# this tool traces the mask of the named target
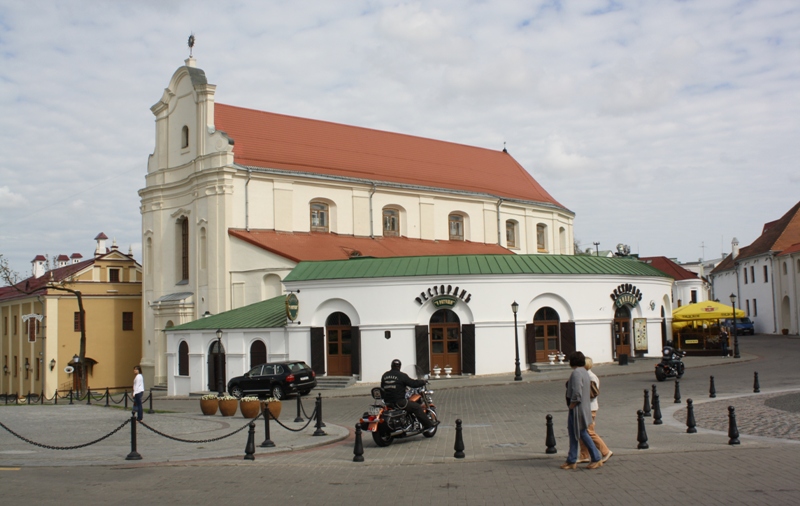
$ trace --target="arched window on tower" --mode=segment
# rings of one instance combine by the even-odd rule
[[[189,147],[189,131],[188,126],[184,126],[182,127],[181,138],[181,148],[184,149]]]
[[[183,217],[178,221],[179,229],[179,282],[188,282],[189,278],[189,221],[187,217]]]

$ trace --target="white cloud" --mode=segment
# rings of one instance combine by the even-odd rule
[[[24,196],[13,192],[11,190],[8,186],[0,186],[0,208],[9,209],[14,209],[25,205],[27,201]]]

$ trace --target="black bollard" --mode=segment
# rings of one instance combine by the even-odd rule
[[[653,414],[654,419],[653,423],[656,425],[659,425],[663,423],[662,420],[662,412],[661,414],[659,395],[656,393],[653,398],[653,405],[654,403]]]
[[[153,396],[152,389],[150,389],[149,394],[149,408],[147,412],[149,414],[153,414],[155,413],[153,409]]]
[[[557,453],[556,444],[556,440],[554,435],[553,426],[552,415],[548,414],[546,416],[546,454],[553,454]]]
[[[31,403],[31,395],[30,391],[29,391],[26,397],[26,404],[30,405]]]
[[[652,384],[651,404],[651,408],[654,412],[655,408],[655,398],[657,395],[657,388],[655,384]]]
[[[254,453],[255,455],[255,445],[254,441],[255,433],[255,422],[251,422],[247,425],[249,426],[247,442],[246,444],[244,460],[255,460]]]
[[[710,380],[709,397],[711,398],[715,398],[716,396],[715,384],[714,379],[714,375],[710,376]]]
[[[271,415],[268,410],[268,403],[263,403],[262,405],[263,411],[262,411],[265,424],[265,440],[259,445],[263,448],[276,446],[271,439],[270,432],[270,425],[269,420]]]
[[[73,391],[71,388],[69,392],[69,397],[70,401],[69,404],[72,405],[73,405]]]
[[[105,404],[105,407],[109,407],[109,396],[110,396],[109,392],[109,388],[107,386],[105,394],[106,401]]]
[[[691,398],[687,400],[687,433],[695,433],[697,432],[695,419],[694,414],[693,402]]]
[[[459,418],[456,421],[456,437],[454,447],[455,452],[454,454],[454,458],[461,459],[465,458],[463,437],[462,434],[462,422]]]
[[[297,402],[296,403],[296,417],[294,421],[294,422],[299,423],[303,423],[304,419],[301,415],[301,396],[298,392],[298,394],[296,398]]]
[[[644,417],[650,417],[651,415],[649,392],[647,389],[644,389],[644,402],[642,412]]]
[[[128,397],[127,390],[124,390],[124,409],[127,410],[128,408]]]
[[[754,372],[754,379],[753,392],[756,393],[760,393],[760,387],[758,375],[758,372]]]
[[[638,426],[638,434],[637,441],[639,442],[637,448],[640,449],[648,449],[647,436],[645,426],[644,417],[644,413],[641,409],[637,412]]]
[[[137,442],[136,427],[137,423],[136,420],[136,416],[132,414],[130,422],[131,426],[131,452],[126,456],[125,460],[140,460],[142,459],[141,455],[137,451]]]
[[[54,404],[56,404],[57,406],[58,396],[58,389],[55,390],[54,399]]]
[[[87,391],[87,405],[91,405],[92,394],[91,393],[91,388],[88,388]]]
[[[355,436],[354,453],[353,462],[364,462],[363,452],[362,431],[360,423],[355,423]]]
[[[315,416],[316,420],[316,429],[312,436],[323,436],[327,435],[322,429],[323,425],[322,420],[322,416],[321,412],[322,410],[322,403],[321,394],[318,394],[318,398],[316,400]]]
[[[681,403],[681,396],[679,382],[678,380],[675,381],[674,396],[674,403]]]
[[[735,409],[732,405],[728,407],[729,415],[729,429],[728,433],[729,439],[728,445],[736,445],[740,444],[739,437],[738,427],[736,422]]]
[[[44,403],[44,390],[42,390],[41,393],[40,400],[40,404],[43,405]]]

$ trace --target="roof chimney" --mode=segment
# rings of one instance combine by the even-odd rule
[[[57,256],[56,261],[56,267],[58,268],[63,267],[69,264],[69,257],[66,255],[62,254]]]
[[[44,275],[46,268],[46,257],[42,255],[37,255],[32,261],[32,273],[34,278],[38,278]]]
[[[738,257],[739,253],[739,244],[738,239],[734,237],[731,242],[732,248],[732,259],[734,259]]]
[[[76,264],[80,262],[83,257],[82,256],[80,253],[73,253],[70,258],[71,258],[71,260],[72,264]]]
[[[108,238],[105,234],[101,232],[94,238],[97,242],[97,246],[95,252],[95,257],[103,255],[107,252],[105,242]]]

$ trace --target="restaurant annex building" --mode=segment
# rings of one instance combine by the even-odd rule
[[[565,255],[495,255],[491,254],[384,258],[359,257],[346,260],[300,262],[283,281],[296,303],[293,322],[288,317],[284,295],[178,326],[167,331],[168,388],[170,396],[215,389],[217,353],[221,351],[225,380],[245,372],[256,363],[289,359],[307,361],[319,375],[354,376],[362,382],[377,382],[394,357],[403,361],[405,371],[413,375],[415,366],[427,373],[435,366],[451,366],[453,374],[480,375],[513,372],[516,353],[513,302],[520,304],[517,316],[520,359],[523,365],[546,362],[551,352],[580,350],[600,363],[614,360],[621,356],[660,356],[662,343],[671,338],[667,317],[672,311],[671,297],[672,277],[634,258],[605,258]],[[220,343],[214,333],[223,329]]]

